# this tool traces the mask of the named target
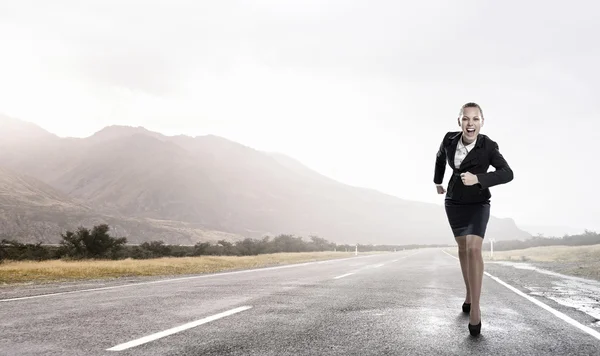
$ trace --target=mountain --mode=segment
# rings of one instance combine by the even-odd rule
[[[210,231],[220,231],[238,236],[261,237],[266,234],[288,233],[305,236],[314,234],[338,243],[378,243],[393,244],[426,243],[454,243],[442,205],[404,200],[372,190],[346,185],[315,172],[294,159],[278,153],[266,153],[217,136],[167,136],[138,127],[110,126],[85,139],[64,139],[49,135],[38,135],[34,141],[26,139],[6,145],[0,155],[0,164],[36,178],[72,199],[83,202],[98,214],[150,221],[166,221],[183,226],[192,225]],[[491,217],[488,235],[499,240],[529,237],[528,233],[521,231],[512,220]],[[142,239],[154,239],[146,234]]]
[[[17,171],[36,177],[44,177],[43,181],[47,181],[59,176],[72,167],[74,158],[80,155],[79,147],[84,141],[79,139],[61,138],[48,132],[35,124],[0,115],[0,165],[13,168]]]
[[[0,167],[0,239],[14,239],[21,242],[29,242],[56,243],[60,241],[60,234],[68,230],[74,230],[79,226],[91,227],[98,224],[106,223],[110,225],[112,233],[118,236],[127,236],[130,243],[140,243],[144,241],[161,239],[167,243],[192,244],[199,240],[216,242],[221,239],[236,240],[244,237],[217,231],[211,231],[193,224],[175,221],[132,218],[126,218],[100,214],[81,202],[71,198],[65,194],[34,178]]]
[[[48,132],[42,128],[30,122],[24,121],[8,116],[0,114],[0,133],[2,140],[0,141],[0,145],[5,145],[17,143],[22,144],[27,142],[32,143],[38,140],[45,140],[58,139],[57,136]]]

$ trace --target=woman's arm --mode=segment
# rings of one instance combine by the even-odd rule
[[[485,189],[496,185],[503,184],[507,183],[513,180],[513,172],[509,165],[500,152],[498,144],[494,141],[490,159],[490,163],[496,170],[492,172],[482,173],[476,175],[478,179],[479,183],[481,189]]]
[[[444,177],[446,165],[446,151],[444,146],[444,142],[446,137],[445,136],[439,147],[436,157],[434,175],[434,183],[437,185],[441,185]]]

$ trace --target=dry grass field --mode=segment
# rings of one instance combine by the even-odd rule
[[[493,259],[498,260],[510,260],[514,261],[525,260],[539,262],[594,262],[600,260],[600,245],[590,245],[586,246],[557,246],[535,247],[526,249],[505,251],[495,251],[493,255]],[[489,258],[489,250],[488,252],[488,260]]]
[[[524,262],[530,263],[553,271],[570,275],[600,280],[600,244],[596,245],[578,246],[556,246],[534,247],[525,249],[502,251],[494,251],[492,259],[488,250],[483,251],[484,261],[501,261]],[[445,250],[454,256],[458,256],[455,248]]]
[[[308,253],[279,253],[254,256],[212,256],[190,257],[171,257],[141,260],[128,259],[124,260],[96,260],[74,261],[55,260],[38,262],[27,261],[23,262],[11,261],[0,264],[0,285],[31,282],[49,282],[141,276],[162,276],[209,273],[242,269],[246,269],[278,265],[352,257],[355,252],[312,252]],[[361,254],[382,253],[386,252],[360,253]]]

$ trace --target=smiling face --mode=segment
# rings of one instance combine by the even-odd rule
[[[463,139],[467,144],[475,141],[483,123],[483,119],[482,115],[480,111],[477,107],[467,107],[462,110],[462,116],[458,120],[459,126],[461,126],[462,133],[463,135]]]

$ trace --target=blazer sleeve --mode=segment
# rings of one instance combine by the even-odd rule
[[[490,158],[490,164],[497,170],[490,172],[477,174],[479,182],[480,189],[485,189],[496,185],[503,184],[507,183],[513,180],[513,172],[509,165],[500,152],[498,144],[495,142],[493,142],[493,146]]]
[[[439,147],[436,157],[434,173],[434,184],[442,184],[445,172],[446,166],[446,162],[447,156],[445,146],[444,144],[446,139],[446,134]]]

